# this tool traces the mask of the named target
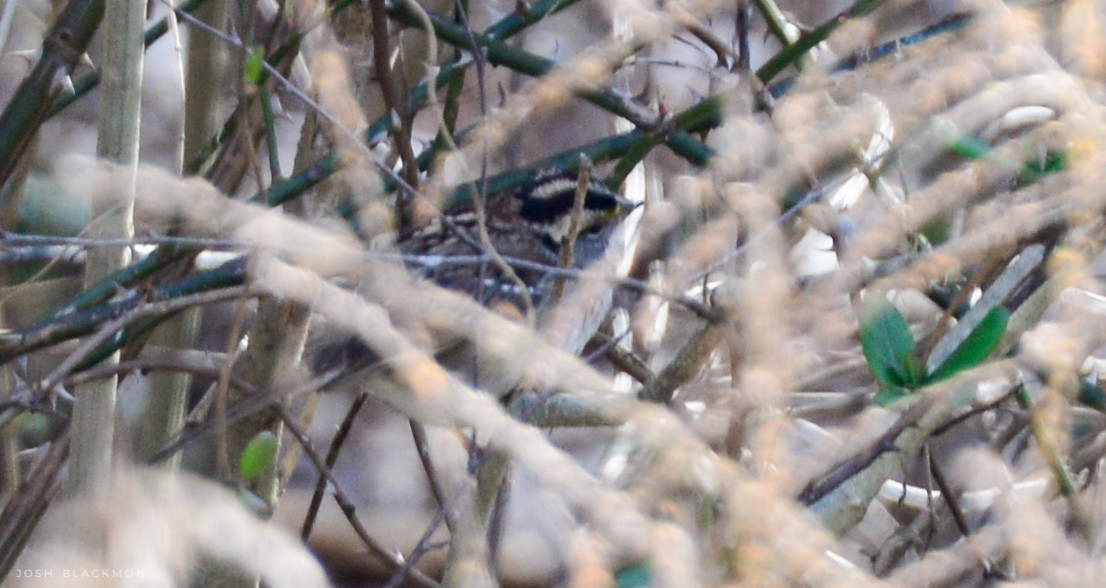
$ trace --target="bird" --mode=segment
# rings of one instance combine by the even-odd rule
[[[514,307],[508,318],[520,319],[525,315],[523,287],[539,320],[554,300],[552,296],[556,270],[566,247],[573,246],[572,267],[580,270],[604,257],[618,227],[636,205],[620,196],[596,178],[589,178],[577,210],[578,178],[574,172],[551,170],[540,172],[508,196],[502,196],[487,203],[484,225],[493,248],[510,265],[517,281],[490,260],[480,239],[478,217],[472,205],[450,209],[424,226],[397,234],[395,245],[410,272],[441,287],[467,295],[488,308],[496,305]],[[345,334],[336,339],[316,339],[307,366],[315,376],[305,389],[343,390],[376,388],[377,396],[386,402],[404,395],[385,368],[387,363],[375,355],[359,338]],[[435,359],[467,384],[503,400],[517,388],[518,375],[484,358],[476,348],[464,341],[442,341],[435,346]],[[225,412],[229,423],[244,418],[271,405],[275,389],[265,388],[232,404]],[[149,459],[155,463],[215,429],[217,420],[212,417],[202,424],[190,426],[173,441]],[[411,284],[386,282],[382,287],[388,289]],[[474,263],[452,263],[465,257],[475,259]],[[582,384],[587,378],[582,376],[573,382]],[[440,310],[427,308],[424,315]]]
[[[394,244],[410,274],[441,287],[465,294],[491,310],[514,320],[530,319],[538,324],[554,303],[558,270],[568,247],[572,250],[570,269],[582,269],[602,258],[617,227],[634,206],[597,178],[589,177],[577,212],[578,177],[575,172],[553,169],[540,171],[511,193],[486,201],[484,223],[493,254],[481,241],[478,211],[472,203],[445,211],[422,226],[397,233]],[[357,373],[378,360],[356,336],[342,340],[321,345],[315,355],[315,373]],[[472,385],[489,384],[497,379],[487,376],[469,347],[455,342],[438,342],[435,356],[449,370],[464,373],[463,380]]]

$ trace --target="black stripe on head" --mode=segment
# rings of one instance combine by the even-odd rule
[[[577,183],[577,176],[569,171],[555,174],[542,174],[516,192],[514,196],[522,200],[520,214],[526,221],[534,223],[549,223],[562,216],[571,212],[575,199]],[[594,179],[590,183],[584,202],[584,208],[588,210],[607,211],[615,211],[619,205],[617,197],[602,183]]]

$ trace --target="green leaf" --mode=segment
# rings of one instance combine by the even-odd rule
[[[915,342],[904,317],[886,300],[880,297],[864,311],[861,317],[859,334],[863,350],[871,371],[883,389],[898,387],[915,388],[921,381],[922,370],[915,352]]]
[[[973,160],[981,158],[989,152],[992,148],[988,143],[976,137],[969,135],[962,135],[952,140],[948,143],[948,147],[953,151],[958,154]]]
[[[1081,404],[1102,412],[1106,412],[1106,392],[1094,384],[1082,378],[1078,400]]]
[[[264,56],[262,47],[256,45],[250,52],[246,59],[244,66],[244,78],[247,83],[253,85],[260,85],[264,80]]]
[[[249,442],[243,452],[240,460],[239,473],[242,479],[247,482],[252,482],[261,476],[273,462],[277,451],[277,444],[274,435],[269,431],[262,431]]]
[[[24,412],[15,417],[12,423],[13,430],[21,448],[31,448],[38,447],[56,438],[63,428],[64,420],[49,413],[37,412]]]
[[[925,383],[925,377],[926,373],[924,365],[916,353],[912,353],[905,358],[905,386],[911,390],[919,387]]]
[[[884,389],[877,393],[874,399],[875,404],[881,407],[885,407],[911,395],[911,390],[900,387],[890,387]]]
[[[956,349],[951,353],[949,357],[926,378],[926,383],[938,382],[965,370],[970,369],[984,362],[993,352],[1000,342],[1005,332],[1010,313],[1005,307],[1000,305],[992,309]]]
[[[645,564],[636,564],[631,566],[624,568],[616,573],[615,578],[617,588],[644,588],[650,586],[652,582],[652,575],[649,567]]]
[[[716,494],[708,493],[701,501],[699,507],[699,522],[704,527],[712,527],[717,521],[717,514],[718,510],[721,506],[721,497]]]
[[[1043,160],[1032,160],[1027,162],[1022,166],[1015,185],[1015,189],[1019,189],[1037,182],[1044,177],[1050,175],[1063,171],[1069,167],[1070,162],[1066,153],[1048,153]]]

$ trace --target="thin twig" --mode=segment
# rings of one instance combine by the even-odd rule
[[[444,514],[447,526],[452,532],[456,522],[456,517],[433,463],[429,448],[429,444],[425,426],[413,419],[408,419],[409,424],[416,450],[425,473],[432,493],[438,505],[438,509]]]
[[[406,197],[397,201],[398,216],[401,220],[401,227],[410,227],[412,218],[409,204],[418,186],[418,168],[417,159],[412,148],[410,131],[408,126],[411,120],[405,101],[401,98],[391,65],[391,51],[388,38],[389,34],[385,0],[369,0],[373,42],[373,58],[375,73],[383,95],[395,147],[403,163],[402,170],[403,176],[411,190]]]
[[[217,479],[228,480],[231,472],[229,460],[229,449],[227,413],[229,392],[229,384],[233,373],[234,361],[225,361],[220,371],[215,390],[215,454]],[[246,315],[245,299],[240,299],[236,305],[231,324],[231,329],[227,336],[224,352],[228,358],[235,358],[240,344],[240,338]]]
[[[348,408],[345,416],[337,429],[328,449],[325,462],[327,469],[332,469],[336,461],[341,448],[352,429],[353,424],[359,412],[369,397],[367,392],[360,392]],[[326,476],[320,475],[311,498],[304,521],[301,527],[301,539],[306,543],[309,538],[326,490]]]
[[[586,154],[581,154],[576,187],[567,236],[559,246],[557,269],[564,269],[574,267],[574,250],[579,235],[586,197],[590,188],[593,164]],[[549,299],[550,307],[557,304],[562,297],[566,283],[566,278],[560,277],[555,280]]]
[[[70,449],[70,433],[68,427],[52,443],[46,454],[32,472],[22,490],[13,501],[8,503],[0,515],[0,584],[4,580],[20,554],[36,523],[60,488],[58,477],[59,473],[67,461]]]
[[[707,324],[702,327],[681,350],[678,354],[658,376],[645,384],[638,394],[639,398],[647,401],[668,404],[674,399],[676,390],[698,373],[718,344],[722,342],[725,332],[723,327],[713,324]]]

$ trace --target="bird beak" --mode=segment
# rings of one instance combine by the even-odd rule
[[[645,202],[635,202],[624,197],[620,196],[616,196],[616,200],[618,207],[618,213],[621,217],[627,215],[638,207],[643,205]]]

